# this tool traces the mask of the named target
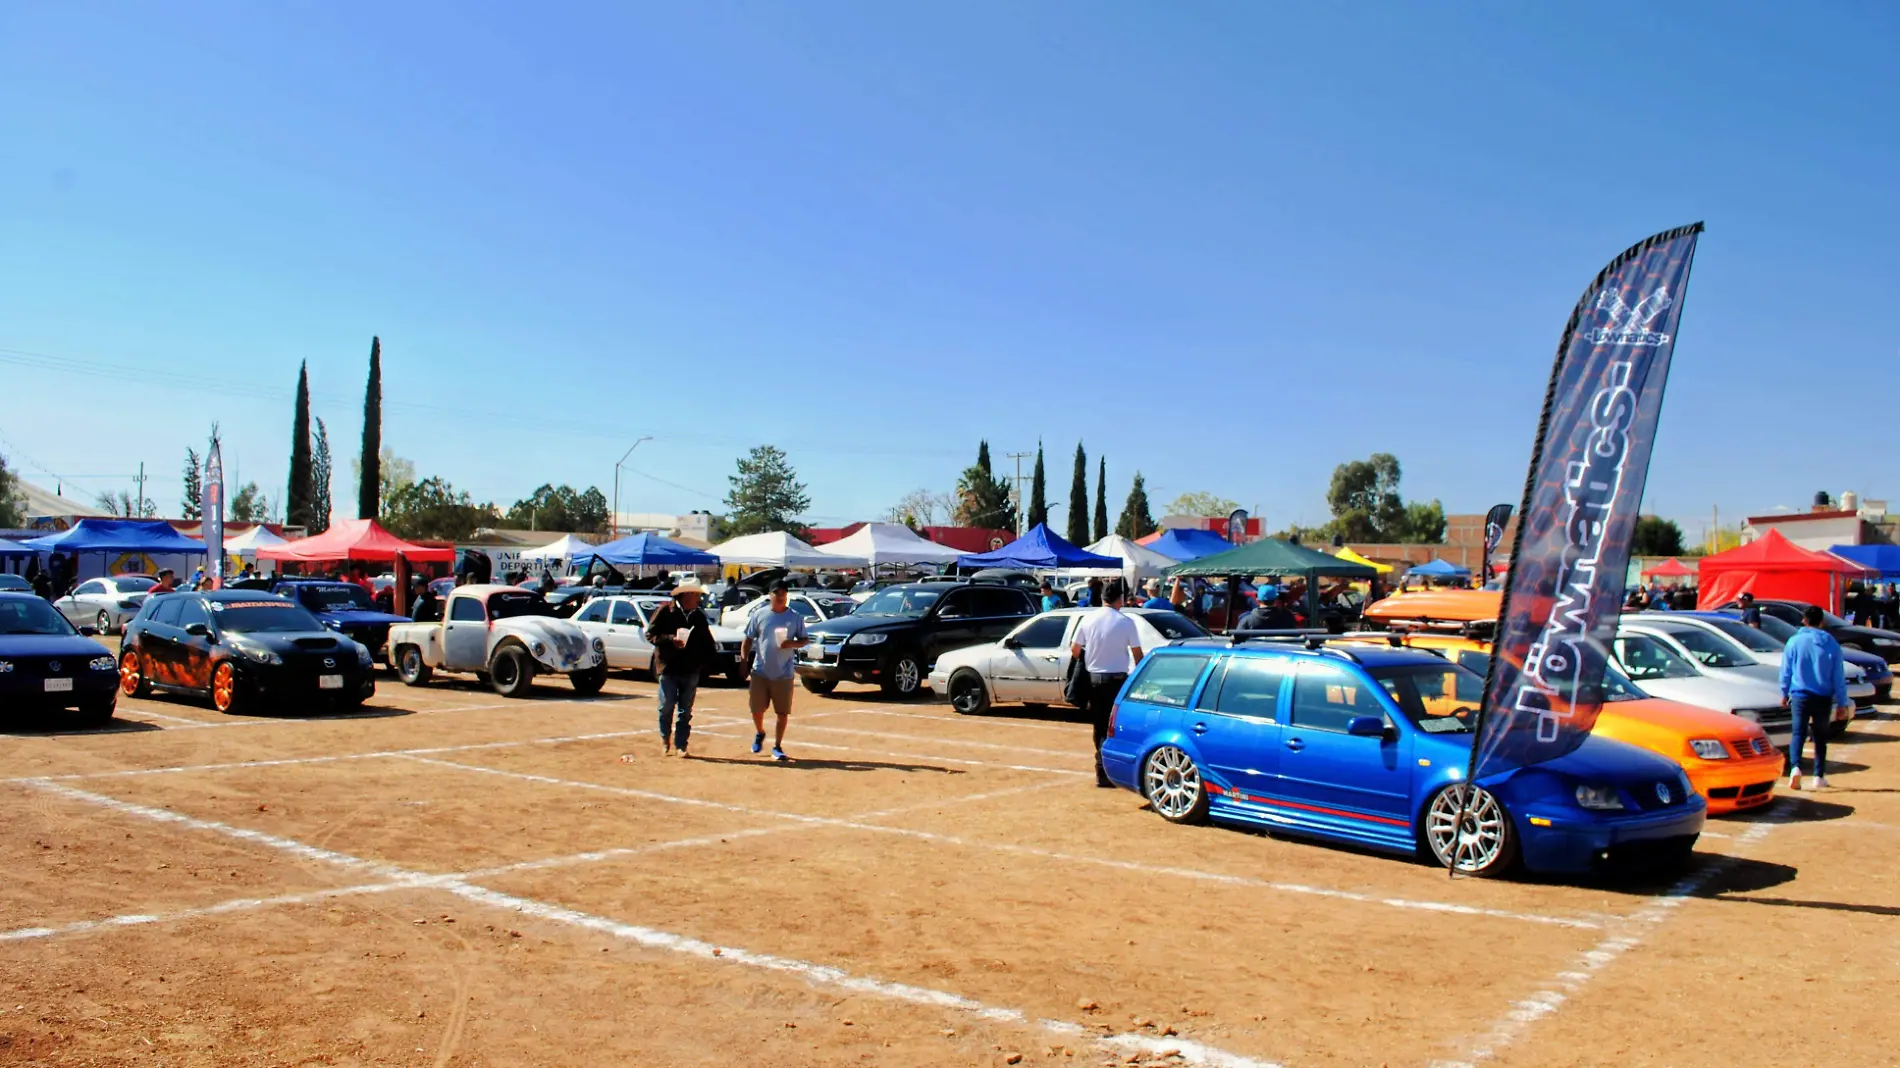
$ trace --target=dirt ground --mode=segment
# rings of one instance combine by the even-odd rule
[[[1093,788],[1087,727],[1072,714],[1006,708],[969,720],[938,704],[890,705],[849,686],[830,699],[799,692],[786,765],[753,757],[742,691],[703,689],[689,761],[660,756],[651,683],[618,676],[593,700],[544,680],[533,699],[510,702],[465,682],[409,689],[387,678],[362,716],[223,715],[179,699],[123,700],[113,727],[77,732],[52,719],[0,726],[0,1065],[986,1065],[1010,1063],[1264,1065],[1892,1065],[1900,1060],[1900,722],[1883,713],[1836,744],[1834,787],[1711,824],[1692,868],[1675,883],[1450,880],[1442,870],[1397,858],[1232,830],[1168,826],[1130,793]]]

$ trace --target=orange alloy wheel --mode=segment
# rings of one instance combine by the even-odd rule
[[[212,685],[212,695],[214,706],[219,712],[228,712],[234,705],[237,693],[237,682],[234,668],[228,661],[218,665],[214,673]]]
[[[138,653],[134,651],[126,651],[121,658],[119,671],[122,691],[126,696],[138,696],[143,680],[142,667]]]

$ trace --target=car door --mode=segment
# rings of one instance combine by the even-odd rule
[[[998,700],[1055,703],[1062,700],[1063,669],[1069,659],[1068,634],[1079,614],[1062,613],[1039,616],[1020,626],[1006,637],[989,657],[984,670],[990,679],[994,698]]]
[[[977,590],[970,587],[957,587],[945,593],[934,608],[934,614],[929,626],[925,627],[921,642],[924,667],[930,666],[941,653],[979,643],[982,639],[981,628],[984,622],[978,614]]]
[[[572,620],[589,639],[600,639],[607,652],[607,663],[610,668],[622,668],[626,667],[616,655],[609,622],[611,605],[605,600],[590,601]]]
[[[1397,730],[1382,688],[1349,664],[1324,660],[1302,660],[1295,673],[1287,720],[1283,728],[1277,784],[1277,794],[1307,822],[1325,824],[1345,834],[1376,838],[1411,832],[1409,739]],[[1350,720],[1366,716],[1382,718],[1387,728],[1383,736],[1356,736],[1346,733]]]
[[[82,583],[66,596],[59,599],[57,606],[68,621],[76,625],[88,625],[96,623],[97,613],[106,593],[105,583],[96,579]]]
[[[635,601],[628,602],[633,611],[633,622],[623,633],[630,660],[635,669],[650,672],[654,670],[655,649],[647,633],[654,615],[664,603],[659,601]]]
[[[1005,586],[975,588],[979,627],[979,637],[987,641],[998,640],[1025,620],[1033,617],[1040,611],[1037,602],[1022,590]]]
[[[448,615],[444,628],[444,667],[452,670],[477,671],[486,669],[488,625],[482,599],[474,596],[451,596]]]
[[[214,630],[211,618],[202,601],[196,596],[179,597],[172,656],[178,685],[205,690],[210,689],[213,639]],[[195,626],[201,628],[204,633],[194,634],[189,631]]]
[[[630,670],[651,671],[653,648],[645,634],[646,622],[633,601],[616,600],[610,603],[610,620],[606,640],[611,664]]]
[[[138,649],[143,659],[143,673],[154,682],[170,684],[179,677],[175,665],[179,659],[177,640],[182,634],[177,625],[179,612],[185,599],[174,597],[159,598],[139,631]]]
[[[1231,792],[1233,802],[1262,806],[1272,790],[1281,755],[1281,706],[1286,684],[1286,660],[1253,656],[1230,656],[1209,676],[1186,723],[1205,768]]]

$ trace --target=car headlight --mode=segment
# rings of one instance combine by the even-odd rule
[[[848,643],[866,646],[881,644],[888,640],[889,635],[884,633],[861,633],[853,635]]]
[[[1874,638],[1871,643],[1877,647],[1886,648],[1900,648],[1900,640],[1885,638]]]
[[[544,643],[537,641],[532,644],[531,649],[532,653],[537,657],[543,657],[547,654],[547,649]]]
[[[599,637],[594,637],[591,642],[591,648],[597,654],[602,654],[605,650],[604,641]]]
[[[241,656],[252,661],[268,665],[281,665],[283,661],[280,655],[275,652],[261,646],[249,643],[233,641],[230,647]]]
[[[90,662],[91,669],[97,671],[115,671],[117,668],[117,664],[113,657],[108,655],[95,658]]]
[[[1727,749],[1719,740],[1703,738],[1691,739],[1689,743],[1691,749],[1696,756],[1705,760],[1717,760],[1726,759],[1730,756]]]
[[[1734,710],[1733,714],[1740,718],[1753,722],[1760,723],[1767,714],[1781,713],[1781,709],[1777,707],[1773,709],[1752,708],[1739,708]]]
[[[356,647],[359,664],[366,667],[373,666],[374,662],[372,655],[368,647],[359,643]]]
[[[14,669],[14,664],[10,661],[0,660],[0,673],[11,673]]]
[[[1578,785],[1575,790],[1575,796],[1578,804],[1585,809],[1604,811],[1624,810],[1625,806],[1619,794],[1614,787],[1603,785]]]

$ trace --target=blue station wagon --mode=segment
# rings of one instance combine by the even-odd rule
[[[1519,864],[1539,872],[1585,872],[1604,865],[1668,865],[1686,860],[1703,826],[1707,808],[1678,765],[1662,757],[1609,739],[1592,737],[1565,758],[1464,782],[1484,679],[1430,652],[1359,644],[1351,648],[1260,640],[1231,644],[1210,638],[1157,649],[1147,656],[1120,693],[1101,752],[1105,771],[1116,784],[1144,795],[1158,814],[1173,822],[1216,822],[1328,839],[1429,858],[1468,874],[1499,875]]]

